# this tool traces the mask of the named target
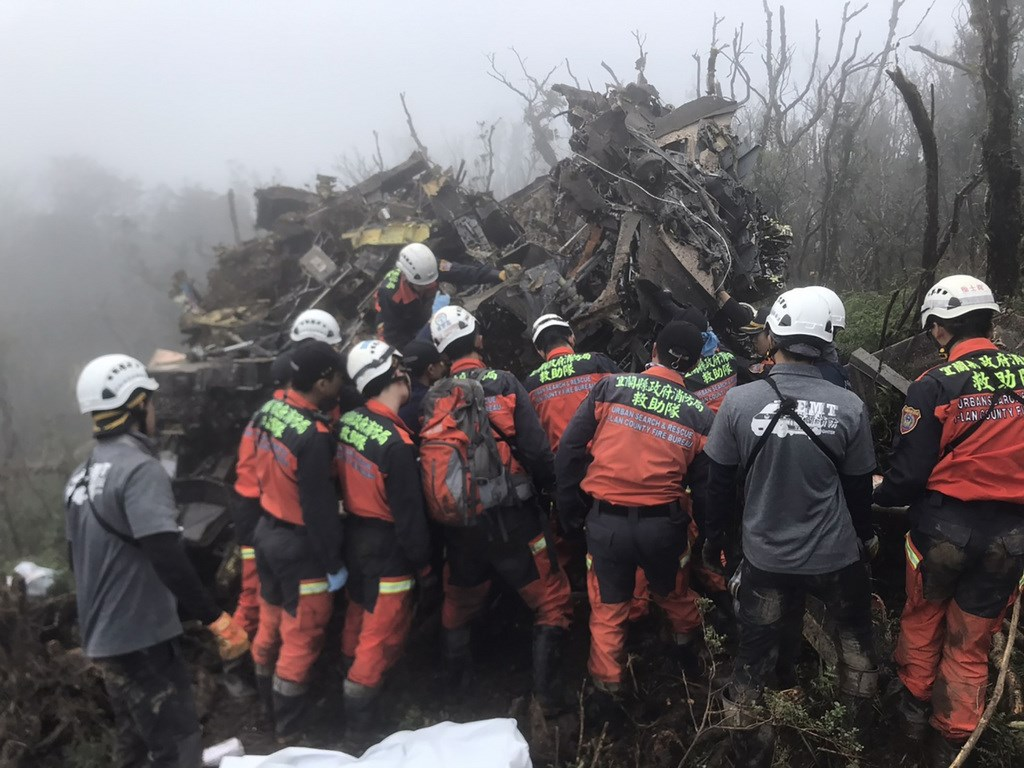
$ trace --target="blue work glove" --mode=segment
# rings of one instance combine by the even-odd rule
[[[328,587],[328,591],[333,593],[343,588],[347,582],[348,578],[348,569],[343,565],[336,573],[327,575]]]

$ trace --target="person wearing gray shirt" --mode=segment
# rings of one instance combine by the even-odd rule
[[[139,361],[126,355],[106,355],[88,363],[79,377],[77,392],[81,413],[91,415],[96,443],[87,461],[72,474],[65,489],[66,531],[70,560],[75,577],[78,614],[83,651],[101,670],[114,713],[117,733],[113,765],[196,768],[201,764],[201,733],[191,687],[191,677],[176,640],[182,631],[177,604],[191,618],[198,618],[215,634],[222,660],[238,659],[248,648],[247,635],[206,594],[181,545],[171,481],[155,455],[155,415],[152,396],[158,386]]]
[[[814,364],[832,339],[832,326],[826,301],[806,288],[784,292],[772,308],[767,321],[775,361],[768,378],[732,389],[723,401],[704,450],[711,463],[704,558],[709,567],[720,567],[727,526],[735,510],[737,476],[743,476],[745,502],[742,519],[742,560],[731,582],[738,587],[739,652],[725,697],[727,705],[741,716],[749,706],[757,703],[773,672],[780,688],[796,686],[795,665],[807,592],[824,601],[838,627],[841,699],[854,718],[870,713],[870,699],[877,691],[878,669],[872,634],[869,575],[865,562],[879,547],[870,520],[871,474],[876,465],[866,407],[856,395],[824,380]],[[771,741],[740,735],[733,745],[754,766],[772,754],[763,752]]]

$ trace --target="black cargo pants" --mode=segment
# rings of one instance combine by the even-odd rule
[[[102,672],[115,717],[116,739],[114,766],[125,768],[148,765],[154,768],[197,768],[202,762],[201,732],[193,695],[190,673],[183,659],[177,638],[135,652],[95,660]]]

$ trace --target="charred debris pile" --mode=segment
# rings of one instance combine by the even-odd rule
[[[518,281],[460,292],[455,298],[482,320],[492,364],[525,374],[536,361],[525,331],[544,312],[559,312],[572,320],[581,349],[601,349],[634,369],[648,360],[647,340],[661,316],[651,294],[667,288],[676,300],[709,309],[716,307],[716,291],[724,287],[740,300],[757,301],[775,296],[783,287],[792,231],[769,215],[743,183],[753,166],[759,149],[738,137],[731,126],[737,103],[709,95],[675,108],[663,104],[652,85],[631,84],[599,94],[560,84],[552,88],[566,99],[570,155],[533,183],[504,200],[464,187],[462,170],[441,169],[420,152],[348,189],[337,190],[335,178],[318,176],[315,191],[277,186],[256,192],[258,238],[220,251],[202,294],[183,273],[175,275],[174,295],[182,306],[181,327],[189,350],[187,354],[159,352],[153,361],[154,374],[163,382],[162,425],[179,460],[178,474],[223,477],[238,433],[267,390],[269,361],[286,337],[282,331],[299,312],[315,306],[336,315],[348,339],[372,334],[376,287],[404,244],[424,241],[441,260],[523,265]]]

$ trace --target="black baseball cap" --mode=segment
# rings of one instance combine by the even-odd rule
[[[335,349],[325,342],[317,340],[308,340],[295,347],[290,356],[291,386],[299,391],[308,391],[319,379],[331,377],[334,373],[344,371],[344,359]]]
[[[413,376],[419,376],[426,370],[429,365],[441,362],[441,356],[434,345],[426,340],[414,339],[407,344],[401,351],[404,365]]]
[[[664,326],[657,336],[656,343],[659,358],[662,364],[681,372],[688,371],[699,360],[704,344],[704,339],[701,330],[692,323],[681,320],[675,320]]]

